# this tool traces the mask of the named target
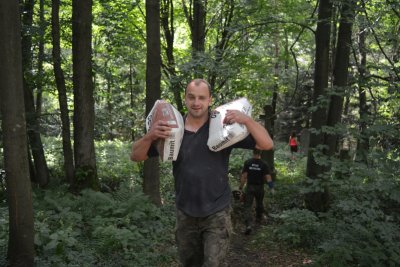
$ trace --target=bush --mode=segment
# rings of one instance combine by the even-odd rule
[[[174,262],[176,251],[173,242],[174,208],[167,205],[161,208],[155,207],[141,191],[122,185],[119,190],[112,193],[103,193],[86,190],[79,196],[71,195],[63,188],[59,191],[52,190],[35,194],[35,228],[36,232],[35,243],[37,253],[36,264],[40,266],[71,265],[84,266],[94,266],[100,264],[119,266],[158,266],[160,262]]]
[[[400,260],[400,233],[399,226],[391,222],[381,222],[372,220],[367,224],[365,224],[365,219],[356,216],[353,222],[337,221],[336,225],[331,225],[335,232],[331,235],[329,239],[325,237],[323,242],[319,247],[323,252],[318,261],[323,265],[329,264],[329,266],[399,266]]]
[[[9,208],[0,206],[0,266],[7,266],[7,262],[6,257],[7,253],[8,237],[8,209]]]
[[[393,173],[386,173],[390,169],[370,168],[362,164],[352,164],[350,176],[345,180],[336,180],[332,192],[334,196],[330,211],[326,215],[323,227],[332,233],[323,239],[319,247],[322,251],[320,263],[331,263],[337,266],[400,266],[400,231],[399,222],[400,209],[396,208],[400,206],[400,190],[399,181],[393,178]]]
[[[274,203],[273,216],[276,220],[274,238],[296,248],[314,249],[314,264],[320,266],[400,266],[400,161],[396,158],[388,156],[384,152],[373,151],[371,165],[350,161],[341,161],[332,157],[329,161],[332,170],[324,175],[323,179],[313,180],[305,178],[305,159],[298,158],[293,164],[294,168],[289,164],[284,152],[278,152],[274,154],[279,177],[277,185],[277,192],[270,201]],[[302,208],[303,194],[317,190],[325,186],[329,188],[331,200],[328,212],[316,214]]]
[[[280,215],[276,216],[280,221],[281,223],[274,232],[275,235],[278,239],[283,241],[292,246],[307,248],[310,248],[315,245],[319,241],[320,235],[322,231],[318,218],[312,211],[297,209],[288,210],[284,211]]]

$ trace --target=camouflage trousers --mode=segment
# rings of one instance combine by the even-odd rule
[[[230,207],[228,207],[214,214],[202,218],[192,217],[177,209],[176,238],[179,255],[182,266],[187,267],[194,267],[198,266],[209,267],[217,267],[221,265],[227,253],[229,246],[229,240],[232,232],[232,228],[230,211]]]

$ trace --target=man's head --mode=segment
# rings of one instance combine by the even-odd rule
[[[211,104],[212,100],[211,95],[211,88],[208,82],[202,79],[195,79],[190,82],[185,90],[185,104],[188,110],[189,116],[196,118],[203,118],[208,117],[208,108]]]
[[[193,83],[196,86],[200,86],[202,84],[206,85],[208,89],[210,97],[211,97],[212,93],[211,86],[206,80],[200,78],[196,78],[198,79],[195,79],[190,82],[185,90],[185,95],[186,95],[188,87]]]

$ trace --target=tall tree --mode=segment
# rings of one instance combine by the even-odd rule
[[[39,3],[39,37],[38,50],[37,69],[38,77],[36,80],[36,86],[37,90],[36,95],[36,104],[35,102],[36,110],[36,116],[39,118],[42,112],[42,99],[43,91],[42,93],[44,81],[43,77],[44,75],[43,63],[45,59],[44,47],[45,43],[45,38],[46,22],[44,16],[45,11],[44,8],[44,0],[40,0]]]
[[[146,70],[146,115],[150,112],[152,107],[156,101],[161,95],[160,87],[161,75],[161,63],[160,28],[160,0],[146,0],[146,29],[147,57]],[[144,178],[143,187],[144,193],[148,195],[153,202],[158,205],[161,205],[160,186],[160,180],[159,159],[155,157],[151,157],[144,162]]]
[[[174,11],[173,0],[161,0],[161,23],[165,39],[166,44],[165,49],[167,60],[163,65],[164,72],[169,79],[171,91],[173,92],[175,102],[178,110],[183,114],[183,104],[181,94],[181,84],[178,80],[177,73],[175,66],[174,49],[174,38],[175,34],[174,19]]]
[[[206,24],[206,14],[207,0],[189,0],[186,4],[186,0],[182,0],[183,7],[186,18],[188,22],[191,34],[192,59],[196,62],[196,61],[201,60],[201,56],[205,50]],[[203,69],[200,64],[195,64],[194,73],[195,77],[203,77]]]
[[[322,132],[322,126],[326,124],[327,114],[325,103],[319,103],[321,97],[326,97],[326,91],[328,86],[330,58],[329,56],[330,50],[331,19],[332,13],[332,2],[329,0],[319,0],[318,20],[315,38],[316,44],[314,78],[314,85],[313,100],[315,108],[312,114],[311,128],[315,129],[310,136],[310,140],[308,157],[306,175],[312,179],[319,179],[324,170],[324,166],[316,160],[318,156],[320,145],[324,145],[324,135]],[[322,211],[327,209],[329,198],[329,194],[326,189],[324,192],[311,192],[306,197],[306,205],[308,209],[315,211]]]
[[[359,23],[358,44],[359,57],[358,70],[359,75],[358,80],[358,92],[359,114],[360,121],[359,122],[359,126],[360,136],[357,141],[357,147],[356,160],[362,162],[367,163],[367,155],[369,148],[369,139],[367,135],[368,119],[367,95],[366,90],[367,90],[366,85],[367,56],[366,41],[367,31],[365,27],[365,17],[360,14],[358,18]]]
[[[330,100],[327,121],[327,125],[333,127],[340,123],[342,114],[344,98],[348,85],[348,74],[351,45],[352,29],[355,16],[355,2],[352,0],[344,1],[342,3],[340,14],[340,22],[337,43],[335,60],[333,72],[333,93]],[[327,155],[332,156],[337,150],[338,138],[339,138],[338,134],[326,133],[325,143],[328,147]]]
[[[94,89],[92,73],[92,49],[91,45],[92,35],[92,0],[72,0],[73,9],[72,14],[72,42],[73,64],[74,107],[74,149],[75,173],[73,185],[74,189],[79,190],[85,188],[99,189],[99,182],[97,174],[95,153],[94,140],[94,97],[93,95]]]
[[[4,151],[4,159],[6,174],[6,181],[9,212],[9,236],[8,257],[12,266],[34,266],[34,228],[32,200],[28,161],[26,125],[24,114],[24,105],[22,73],[21,42],[21,24],[18,1],[0,1],[0,35],[2,39],[0,43],[0,102],[2,118],[2,124]]]
[[[62,141],[64,160],[64,168],[66,180],[70,183],[72,183],[74,179],[74,169],[73,154],[71,142],[70,125],[69,113],[67,95],[67,91],[65,81],[64,73],[61,66],[61,58],[60,35],[59,10],[60,6],[60,0],[52,0],[52,43],[53,47],[52,51],[54,72],[58,95],[61,116],[62,130]]]
[[[232,29],[232,22],[234,17],[235,5],[235,1],[231,0],[226,0],[221,3],[222,7],[216,19],[218,26],[218,31],[214,47],[215,57],[215,66],[210,73],[209,82],[212,88],[216,88],[217,80],[220,75],[220,71],[224,58],[227,49],[230,43],[230,40],[235,32]],[[195,28],[203,27],[201,23],[205,23],[205,17],[200,20],[200,25],[196,26]],[[220,86],[226,83],[226,77],[223,80],[219,82]],[[198,13],[197,11],[198,15],[206,16],[205,12]],[[206,0],[203,4],[206,5]],[[205,36],[205,30],[204,33]]]
[[[44,152],[43,145],[41,140],[39,122],[35,107],[33,90],[34,86],[33,80],[32,47],[32,21],[34,6],[34,0],[28,0],[24,2],[22,20],[24,28],[22,30],[22,58],[24,94],[24,98],[28,136],[34,162],[35,171],[33,180],[43,187],[49,182],[49,174]]]

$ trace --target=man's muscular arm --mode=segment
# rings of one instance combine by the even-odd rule
[[[133,161],[142,161],[148,158],[147,154],[152,143],[160,138],[164,139],[169,137],[171,130],[166,121],[157,121],[143,137],[134,142],[132,146],[130,158]]]

